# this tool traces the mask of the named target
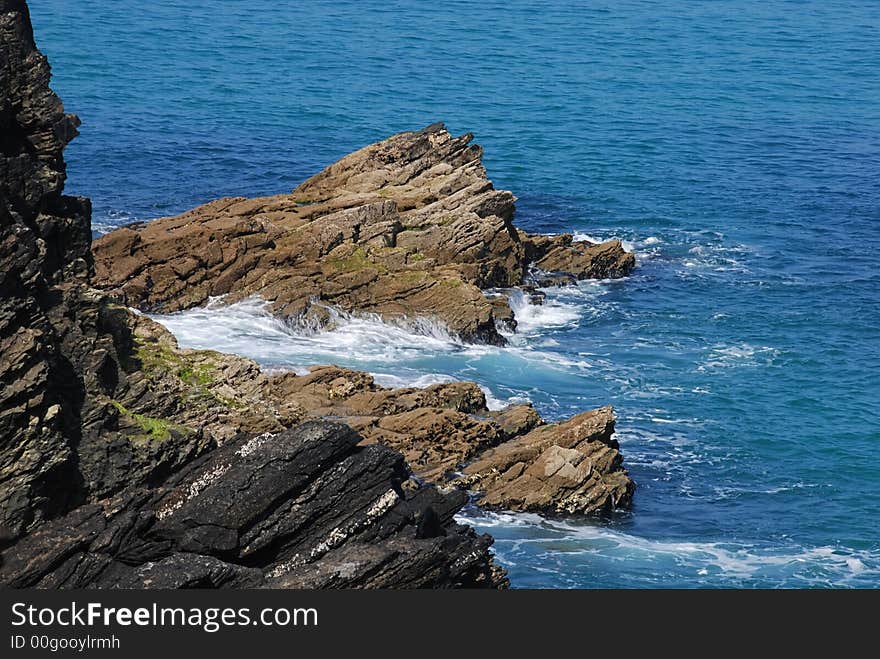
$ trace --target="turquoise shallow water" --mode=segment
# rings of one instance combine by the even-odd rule
[[[521,307],[525,330],[507,350],[460,346],[434,328],[415,333],[363,319],[344,320],[344,331],[305,338],[263,315],[256,303],[163,318],[185,344],[244,352],[273,367],[332,361],[366,368],[391,385],[467,377],[486,387],[495,403],[529,398],[550,419],[611,402],[619,411],[618,437],[638,488],[634,510],[604,523],[470,512],[465,517],[497,537],[496,550],[519,587],[880,586],[880,394],[880,311],[880,4],[873,1],[658,2],[419,2],[119,2],[31,0],[36,37],[55,68],[54,87],[85,124],[68,151],[70,191],[93,198],[96,230],[176,212],[221,195],[282,192],[345,153],[389,134],[443,120],[453,132],[475,132],[494,183],[519,195],[517,223],[531,230],[623,238],[635,250],[640,264],[631,278],[556,291],[543,309]]]

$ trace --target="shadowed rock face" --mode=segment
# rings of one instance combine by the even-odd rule
[[[0,0],[0,546],[0,584],[22,587],[161,587],[214,586],[405,587],[506,586],[504,572],[493,565],[488,549],[492,539],[451,521],[468,497],[460,492],[446,494],[411,481],[402,456],[383,446],[358,446],[363,439],[347,426],[320,421],[296,424],[305,415],[292,401],[262,396],[262,387],[272,385],[252,362],[216,353],[180,353],[165,330],[115,304],[91,287],[90,212],[88,200],[64,196],[64,146],[75,136],[77,123],[49,88],[49,65],[35,47],[26,4],[21,0]]]
[[[122,366],[129,341],[124,309],[109,306],[103,296],[88,287],[92,272],[90,206],[87,199],[64,196],[65,165],[61,151],[77,133],[78,118],[65,113],[59,99],[48,87],[50,72],[46,58],[35,49],[26,3],[17,0],[1,0],[0,5],[0,309],[0,523],[12,537],[88,499],[174,468],[208,447],[201,434],[176,435],[163,444],[140,441],[136,434],[118,430],[112,401],[129,377]]]
[[[0,356],[0,523],[13,535],[68,506],[78,498],[76,486],[69,491],[61,484],[75,482],[78,476],[75,465],[77,448],[81,438],[79,411],[83,401],[85,384],[76,372],[76,363],[89,359],[81,343],[84,333],[90,333],[97,318],[83,317],[81,323],[68,322],[82,303],[83,287],[91,271],[89,201],[62,195],[65,172],[62,149],[76,134],[77,118],[64,113],[60,100],[48,89],[49,67],[44,57],[35,50],[27,8],[23,2],[4,0],[0,3]]]
[[[432,487],[403,489],[409,473],[401,456],[382,446],[357,447],[360,437],[346,425],[312,421],[279,434],[239,438],[182,468],[158,488],[133,488],[98,504],[81,506],[61,519],[45,524],[4,553],[0,582],[15,587],[70,588],[297,587],[499,587],[507,584],[503,571],[493,565],[487,551],[493,540],[451,520],[468,497],[459,491],[445,496]],[[426,532],[425,518],[435,521]]]
[[[390,321],[434,319],[465,340],[504,344],[498,325],[515,326],[515,319],[505,297],[487,297],[481,289],[514,287],[528,279],[542,286],[588,278],[620,277],[630,273],[635,260],[616,240],[601,244],[573,243],[571,235],[537,237],[513,228],[514,197],[509,191],[495,190],[481,162],[482,148],[471,143],[472,135],[453,137],[440,123],[416,132],[401,133],[343,158],[296,188],[291,194],[256,199],[224,198],[178,216],[116,230],[94,242],[98,286],[134,307],[157,311],[174,311],[204,304],[209,297],[224,296],[228,303],[255,295],[271,301],[273,312],[308,326],[324,326],[331,321],[328,306],[352,313],[375,313]]]

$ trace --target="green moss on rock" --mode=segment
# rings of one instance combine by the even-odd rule
[[[121,403],[115,400],[110,400],[111,404],[120,414],[129,418],[144,431],[144,436],[135,436],[135,439],[141,439],[162,441],[170,438],[172,430],[185,434],[191,432],[188,428],[175,424],[168,420],[144,415],[133,412],[128,409]]]
[[[158,384],[165,382],[170,378],[176,378],[183,389],[190,389],[187,398],[191,403],[208,407],[218,404],[231,409],[243,409],[244,404],[216,393],[212,390],[212,386],[218,383],[219,367],[215,359],[217,353],[208,350],[180,352],[167,344],[136,340],[136,354],[141,363],[141,369],[149,380]]]
[[[372,268],[383,273],[387,273],[387,269],[384,265],[371,261],[365,251],[362,247],[357,247],[348,257],[328,259],[328,264],[334,269],[341,272],[353,272],[367,268]]]

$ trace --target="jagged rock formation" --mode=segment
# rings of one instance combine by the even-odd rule
[[[561,423],[541,426],[485,452],[465,468],[460,484],[484,492],[480,502],[484,507],[518,510],[540,510],[561,513],[577,513],[585,511],[607,511],[620,506],[626,506],[631,501],[634,485],[621,466],[622,462],[618,442],[613,439],[614,423],[613,411],[609,406],[578,415]]]
[[[496,508],[578,514],[603,513],[630,505],[634,487],[622,465],[618,444],[613,438],[614,418],[610,406],[582,414],[561,423],[546,424],[530,404],[512,405],[501,411],[488,411],[484,392],[473,382],[442,383],[423,388],[389,389],[376,385],[370,374],[334,366],[314,366],[307,375],[284,372],[263,373],[251,360],[207,350],[181,350],[167,329],[145,317],[132,315],[134,345],[145,379],[117,392],[127,409],[118,418],[119,424],[143,425],[143,418],[134,410],[157,408],[148,401],[162,400],[161,423],[184,433],[200,430],[220,445],[238,433],[278,432],[292,424],[317,418],[330,418],[346,423],[360,434],[363,446],[379,443],[399,451],[420,480],[467,488],[479,494],[481,503]],[[455,475],[464,469],[465,477]]]
[[[77,119],[64,113],[61,102],[48,87],[50,72],[46,58],[35,49],[26,4],[17,0],[0,1],[0,183],[0,402],[0,523],[12,537],[84,500],[89,477],[79,469],[81,455],[95,440],[94,425],[101,413],[93,405],[87,391],[114,387],[115,373],[113,336],[102,331],[102,307],[87,286],[92,270],[89,200],[62,195],[65,173],[62,149],[76,135]],[[105,443],[112,446],[116,439],[106,436]]]
[[[290,194],[255,199],[231,198],[217,200],[181,215],[118,229],[94,243],[98,286],[129,305],[144,310],[170,312],[204,304],[210,297],[223,296],[228,303],[256,295],[272,302],[271,309],[280,316],[311,326],[326,326],[332,319],[327,307],[358,313],[375,313],[390,321],[440,320],[453,334],[470,341],[504,344],[499,326],[515,327],[515,317],[504,295],[488,297],[482,289],[514,287],[531,278],[541,285],[626,275],[634,266],[634,258],[615,240],[598,245],[572,241],[572,235],[538,236],[519,231],[512,225],[515,198],[509,191],[495,190],[481,162],[482,148],[471,143],[472,135],[453,137],[440,123],[416,132],[402,133],[352,153],[300,185]]]
[[[260,384],[257,366],[234,357],[181,355],[150,336],[149,323],[90,287],[94,267],[90,251],[90,210],[88,200],[64,196],[64,146],[75,136],[77,123],[49,88],[49,66],[34,44],[27,6],[23,0],[0,0],[0,546],[4,546],[0,583],[15,586],[76,587],[126,587],[285,585],[366,587],[503,586],[507,582],[487,551],[492,539],[455,524],[451,518],[467,498],[460,493],[445,494],[411,480],[401,456],[382,446],[358,446],[363,439],[347,427],[320,421],[297,426],[299,411],[270,401],[245,413],[238,400],[227,399],[207,374],[229,367],[223,377]],[[278,434],[253,435],[264,426]]]
[[[451,520],[467,498],[462,492],[443,496],[434,487],[402,488],[409,475],[402,456],[382,446],[358,448],[359,436],[346,425],[315,421],[275,435],[242,436],[182,468],[158,488],[131,488],[105,501],[79,507],[61,519],[45,524],[5,553],[0,582],[15,587],[68,588],[295,587],[494,587],[507,585],[503,572],[492,564],[487,551],[491,539]]]

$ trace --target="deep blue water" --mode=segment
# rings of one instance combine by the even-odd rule
[[[524,333],[507,349],[460,347],[439,332],[428,338],[366,320],[349,320],[345,331],[305,338],[262,315],[255,304],[163,318],[185,344],[245,352],[268,365],[297,367],[330,360],[375,371],[383,382],[428,382],[449,377],[475,379],[500,401],[528,398],[550,419],[611,402],[618,410],[618,438],[638,488],[634,510],[606,523],[469,512],[467,517],[497,537],[496,551],[519,587],[880,586],[880,331],[880,4],[874,0],[721,2],[623,0],[587,2],[300,2],[31,0],[36,36],[54,67],[54,88],[83,120],[82,136],[68,148],[69,191],[93,198],[96,229],[173,213],[222,195],[281,193],[345,153],[393,133],[444,120],[452,132],[475,132],[493,181],[519,195],[517,223],[527,229],[623,238],[635,249],[640,264],[631,278],[557,291],[544,309],[524,308]]]

